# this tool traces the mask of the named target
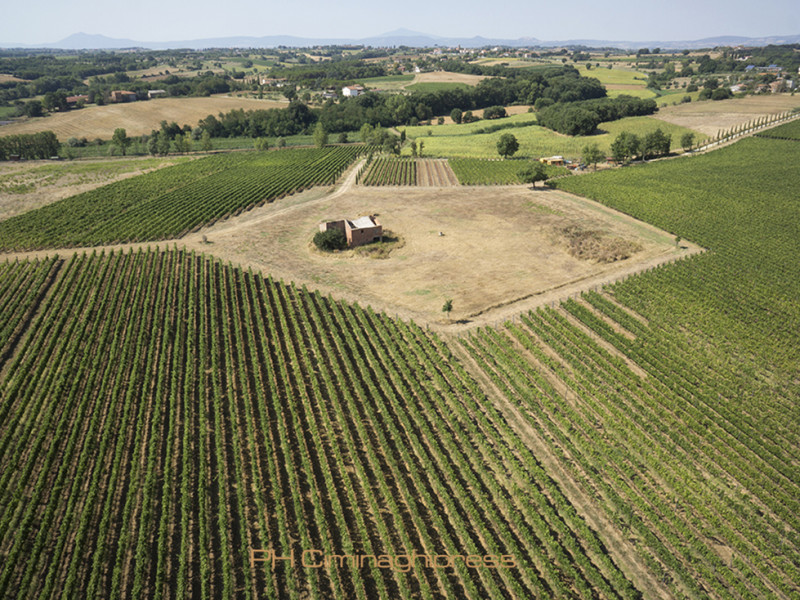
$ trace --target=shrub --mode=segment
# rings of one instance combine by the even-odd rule
[[[320,231],[314,235],[313,242],[320,250],[331,252],[335,250],[341,250],[347,248],[347,240],[344,232],[338,229],[330,229],[324,232]]]

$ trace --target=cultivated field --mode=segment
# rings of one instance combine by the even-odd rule
[[[71,196],[92,190],[100,186],[192,159],[185,157],[169,157],[167,158],[118,158],[113,160],[85,161],[74,163],[44,163],[37,161],[18,163],[5,162],[0,164],[0,221],[21,213],[33,210]]]
[[[765,115],[774,114],[800,107],[800,97],[793,96],[788,94],[770,94],[768,95],[750,96],[719,101],[694,102],[661,108],[654,116],[663,121],[695,130],[709,136],[714,136],[721,130],[727,130],[746,123]]]
[[[286,103],[243,98],[215,97],[189,97],[187,98],[160,98],[152,100],[100,106],[90,105],[85,108],[40,118],[25,120],[6,125],[0,126],[0,136],[29,133],[48,130],[53,131],[62,142],[70,137],[94,139],[111,139],[115,128],[124,128],[129,136],[148,134],[153,130],[159,128],[161,121],[175,122],[181,125],[187,124],[193,127],[203,118],[236,109],[252,110],[279,107],[286,107]]]

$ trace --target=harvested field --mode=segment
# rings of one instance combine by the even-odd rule
[[[446,187],[459,185],[458,179],[446,159],[417,159],[416,186],[429,187]]]
[[[783,112],[800,106],[800,98],[786,94],[774,94],[761,96],[750,96],[719,101],[695,102],[662,108],[653,116],[666,122],[686,127],[710,136],[714,136],[721,130],[726,130],[749,122],[761,116]]]
[[[321,197],[313,190],[252,211],[184,237],[186,247],[221,258],[322,292],[425,323],[442,324],[441,306],[446,298],[454,298],[453,320],[466,320],[469,325],[491,322],[554,295],[566,295],[573,286],[593,285],[687,253],[686,249],[676,250],[673,236],[592,202],[562,192],[515,186],[485,188],[357,187],[334,197]],[[310,241],[320,221],[364,214],[377,214],[382,224],[406,242],[382,261],[360,256],[352,250],[329,256],[312,249]],[[572,257],[560,229],[572,224],[639,243],[642,249],[627,260],[604,265]],[[204,235],[210,243],[201,243]]]
[[[110,139],[116,128],[124,128],[129,136],[136,136],[150,133],[154,129],[158,129],[162,120],[195,126],[199,120],[211,114],[215,115],[235,109],[253,110],[288,106],[286,103],[261,100],[223,97],[161,98],[153,100],[100,106],[89,106],[83,109],[53,115],[46,117],[20,121],[0,127],[0,135],[27,134],[49,130],[54,132],[62,142],[70,137],[79,137]]]

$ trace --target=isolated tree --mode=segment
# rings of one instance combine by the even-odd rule
[[[269,142],[268,138],[264,137],[258,137],[254,142],[254,146],[255,150],[261,151],[265,151],[269,149]]]
[[[444,304],[442,308],[442,312],[446,313],[448,317],[449,320],[450,318],[450,314],[452,310],[453,306],[453,300],[451,299],[447,299]]]
[[[317,122],[313,133],[313,137],[315,144],[318,148],[322,148],[328,144],[328,133],[324,126],[321,122]]]
[[[536,181],[546,181],[549,177],[543,164],[537,161],[521,171],[520,171],[519,176],[522,182],[531,184],[535,189]]]
[[[514,155],[519,148],[519,144],[515,136],[509,133],[506,133],[501,135],[497,143],[497,152],[505,159]]]
[[[694,141],[694,134],[690,132],[685,132],[681,137],[680,142],[683,149],[688,152],[692,149]]]
[[[286,138],[280,137],[276,140],[276,146],[281,149],[286,147],[287,143],[285,139]]]
[[[593,165],[593,170],[596,170],[597,163],[603,161],[605,157],[604,153],[600,149],[598,143],[592,143],[585,146],[582,150],[582,160],[585,164],[589,164]]]
[[[422,157],[423,155],[424,141],[420,140],[419,141],[417,147],[417,156]]]
[[[412,140],[410,143],[411,156],[416,158],[417,154],[417,146],[416,141]]]
[[[133,140],[127,136],[126,130],[123,128],[116,128],[112,136],[112,144],[118,148],[123,156],[126,154],[128,147],[132,144]]]
[[[337,141],[338,143],[343,144],[348,143],[348,134],[345,132],[340,132],[338,136]]]

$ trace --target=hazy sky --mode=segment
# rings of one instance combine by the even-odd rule
[[[310,37],[367,37],[402,28],[440,36],[477,36],[506,38],[533,37],[543,40],[590,39],[644,41],[690,40],[722,35],[759,36],[800,34],[800,2],[796,0],[669,0],[632,2],[593,0],[544,1],[540,0],[507,0],[500,2],[469,0],[404,0],[388,2],[377,0],[308,0],[304,1],[202,0],[8,0],[0,13],[0,44],[16,43],[29,44],[56,42],[74,33],[82,32],[143,41],[172,41],[236,35],[258,36],[283,34]]]

